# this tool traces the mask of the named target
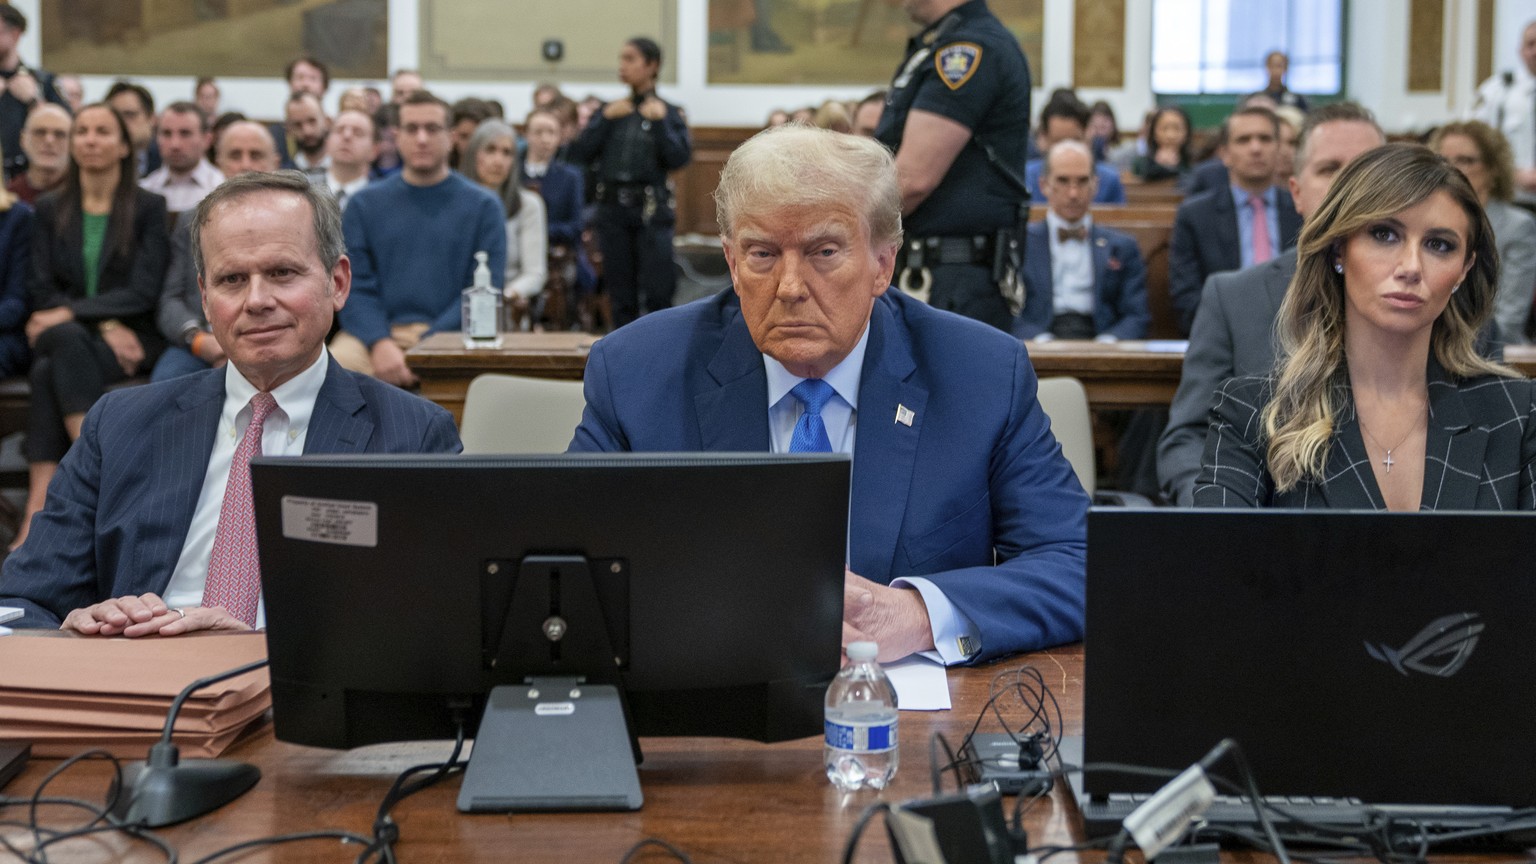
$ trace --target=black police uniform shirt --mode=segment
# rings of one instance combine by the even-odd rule
[[[908,237],[978,235],[1013,226],[1023,195],[1004,179],[977,142],[987,144],[1021,179],[1028,154],[1031,80],[1027,61],[1013,34],[992,14],[983,0],[969,0],[910,40],[906,57],[896,73],[875,137],[898,152],[909,112],[915,108],[943,116],[972,130],[972,140],[965,145],[936,189],[903,223]]]

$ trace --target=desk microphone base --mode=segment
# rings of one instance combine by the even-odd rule
[[[534,678],[530,684],[499,686],[491,691],[456,804],[461,812],[558,811],[629,811],[641,809],[643,800],[621,699],[615,686],[586,684],[575,678]]]

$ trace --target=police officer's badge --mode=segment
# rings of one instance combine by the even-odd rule
[[[982,52],[981,46],[967,42],[960,42],[945,46],[935,56],[935,65],[941,79],[951,90],[957,90],[969,80],[977,69]]]

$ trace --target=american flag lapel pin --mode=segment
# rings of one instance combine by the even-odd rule
[[[908,427],[912,426],[915,415],[913,411],[904,405],[898,404],[895,417],[895,422]]]

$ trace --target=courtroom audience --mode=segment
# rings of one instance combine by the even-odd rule
[[[180,215],[171,233],[169,260],[156,312],[157,324],[168,345],[152,370],[151,381],[158,382],[222,364],[225,359],[224,350],[211,331],[203,309],[193,261],[191,242],[191,215],[189,211]],[[215,143],[217,166],[228,178],[255,171],[270,172],[278,169],[278,160],[271,137],[260,124],[238,120],[228,126]]]
[[[283,161],[281,167],[296,169],[314,177],[322,176],[327,167],[326,142],[331,122],[324,111],[319,97],[306,90],[295,90],[286,101],[284,128],[288,150],[278,152]]]
[[[345,109],[338,114],[327,136],[327,168],[323,182],[336,198],[343,212],[352,198],[373,179],[373,163],[378,153],[379,133],[370,114],[359,110]]]
[[[1294,171],[1295,151],[1300,129],[1304,122],[1306,115],[1294,107],[1282,106],[1275,111],[1279,124],[1279,147],[1273,183],[1280,188],[1286,187]]]
[[[543,290],[547,275],[548,238],[542,197],[522,186],[517,168],[517,137],[511,126],[502,121],[492,119],[482,122],[468,141],[461,171],[466,178],[488,189],[501,201],[506,217],[506,260],[503,293],[512,310],[530,325],[537,322],[538,313],[533,303]]]
[[[830,99],[824,101],[816,110],[813,123],[817,127],[843,133],[849,133],[853,131],[852,119],[845,105],[839,101]]]
[[[0,145],[7,157],[4,167],[4,176],[8,181],[24,168],[20,136],[30,105],[49,102],[68,108],[67,102],[55,87],[55,76],[38,66],[23,61],[19,49],[28,25],[27,17],[13,3],[0,4]]]
[[[160,167],[161,159],[154,133],[156,119],[154,98],[148,89],[140,85],[120,79],[109,88],[104,101],[121,116],[129,132],[132,147],[134,151],[135,177],[143,177]]]
[[[83,83],[78,75],[70,74],[58,74],[54,80],[55,88],[64,101],[65,105],[72,113],[77,111],[85,105]]]
[[[519,176],[523,185],[538,192],[544,203],[548,246],[552,248],[563,247],[563,272],[559,273],[564,284],[575,288],[576,299],[587,298],[595,288],[596,276],[589,261],[583,241],[585,190],[585,181],[582,172],[558,159],[561,137],[561,119],[553,108],[535,108],[525,121],[526,148],[519,168]]]
[[[343,218],[346,247],[352,260],[352,294],[339,316],[342,329],[332,340],[331,351],[342,366],[404,387],[415,381],[404,354],[430,332],[460,330],[462,290],[472,284],[476,251],[486,252],[494,286],[501,289],[506,263],[506,227],[501,202],[491,193],[449,169],[451,137],[449,105],[427,91],[417,91],[398,108],[397,142],[403,165],[400,173],[368,185],[351,198]]]
[[[424,89],[424,79],[418,70],[402,68],[397,70],[391,78],[391,91],[390,104],[397,106],[404,102],[411,94]]]
[[[1279,122],[1272,110],[1252,107],[1235,112],[1224,125],[1223,158],[1232,184],[1186,198],[1177,210],[1169,255],[1169,283],[1171,300],[1180,334],[1187,336],[1194,320],[1204,282],[1212,274],[1242,269],[1270,260],[1294,243],[1301,224],[1289,192],[1274,185],[1275,162],[1279,149]]]
[[[1265,58],[1265,67],[1268,78],[1266,88],[1247,97],[1247,101],[1252,104],[1257,96],[1268,100],[1270,109],[1281,107],[1293,107],[1304,114],[1310,109],[1305,97],[1290,90],[1284,82],[1289,66],[1289,58],[1283,51],[1270,51]]]
[[[396,127],[398,123],[398,107],[393,104],[385,104],[372,114],[374,126],[378,131],[378,152],[373,164],[372,173],[379,178],[386,177],[399,172],[401,165],[396,139]]]
[[[493,117],[494,113],[490,104],[486,101],[478,98],[468,97],[451,104],[451,123],[452,149],[449,162],[451,168],[458,169],[463,162],[465,149],[471,136],[482,122]]]
[[[852,121],[852,131],[856,134],[866,137],[874,137],[877,128],[882,115],[884,106],[888,93],[882,89],[873,92],[866,96],[854,106]]]
[[[1171,105],[1161,107],[1154,112],[1149,123],[1149,130],[1147,152],[1134,158],[1131,169],[1134,174],[1145,181],[1159,181],[1179,178],[1192,169],[1192,129],[1188,115],[1181,107]]]
[[[1511,203],[1514,196],[1514,161],[1510,145],[1501,132],[1478,120],[1445,124],[1435,134],[1429,145],[1465,175],[1481,202],[1493,231],[1500,266],[1494,305],[1494,316],[1501,340],[1506,344],[1526,344],[1530,342],[1526,329],[1536,288],[1536,217]]]
[[[1076,140],[1064,140],[1051,147],[1046,156],[1042,183],[1049,206],[1044,220],[1028,224],[1024,260],[1025,304],[1013,328],[1020,339],[1043,341],[1054,338],[1114,340],[1146,338],[1150,320],[1146,294],[1146,269],[1134,237],[1096,224],[1088,208],[1096,191],[1097,177],[1090,147]]]
[[[1041,153],[1048,152],[1055,143],[1066,139],[1088,143],[1087,131],[1090,115],[1089,109],[1067,90],[1050,100],[1041,111],[1036,141]],[[1098,189],[1093,202],[1100,204],[1125,204],[1125,193],[1118,171],[1107,164],[1096,163]],[[1040,185],[1044,158],[1035,158],[1026,162],[1025,179],[1035,204],[1044,204],[1046,199]]]
[[[1273,369],[1278,351],[1274,338],[1274,322],[1298,263],[1295,247],[1265,263],[1209,277],[1201,291],[1200,312],[1193,325],[1181,369],[1179,385],[1169,409],[1169,421],[1158,443],[1157,470],[1163,494],[1177,506],[1190,506],[1205,447],[1212,394],[1222,382],[1236,375],[1265,375]],[[1342,102],[1321,106],[1310,114],[1300,130],[1294,175],[1289,184],[1297,211],[1303,222],[1318,208],[1340,170],[1360,155],[1384,143],[1386,137],[1370,112],[1356,103]]]
[[[31,108],[21,134],[21,147],[27,158],[26,170],[17,174],[6,186],[6,190],[28,204],[33,204],[39,196],[58,187],[63,181],[69,169],[69,135],[73,118],[63,106],[41,101]]]
[[[1136,141],[1122,142],[1120,129],[1112,106],[1107,101],[1099,100],[1091,105],[1088,133],[1095,160],[1109,165],[1119,171],[1128,171],[1137,153]]]
[[[1345,168],[1301,233],[1296,274],[1281,308],[1277,327],[1283,358],[1273,375],[1230,379],[1217,391],[1195,500],[1197,507],[1322,507],[1408,511],[1536,508],[1536,384],[1483,357],[1477,345],[1479,331],[1493,313],[1499,265],[1493,232],[1468,178],[1438,155],[1418,144],[1387,144],[1362,156]]]
[[[194,102],[198,107],[211,122],[220,116],[221,91],[216,79],[210,76],[203,76],[196,79],[194,90]]]
[[[7,377],[26,373],[31,354],[25,331],[30,306],[27,289],[34,224],[34,211],[30,205],[9,191],[0,191],[0,377]],[[0,163],[5,155],[0,151]]]
[[[225,179],[223,175],[204,156],[211,143],[208,119],[198,107],[190,102],[180,101],[171,104],[162,112],[156,135],[163,164],[140,181],[140,187],[165,197],[169,212],[175,214],[190,210]]]
[[[107,104],[86,105],[74,119],[70,143],[72,166],[60,189],[38,199],[29,284],[32,311],[25,332],[34,354],[24,454],[29,462],[30,484],[26,509],[27,520],[42,508],[47,486],[72,441],[79,436],[85,413],[112,383],[149,371],[165,345],[155,323],[155,311],[169,255],[165,198],[137,187],[133,144],[125,120]],[[24,522],[14,545],[21,545],[28,527]]]
[[[284,75],[290,93],[305,92],[313,95],[322,102],[330,84],[330,75],[328,66],[313,56],[306,54],[292,59],[285,68]]]

